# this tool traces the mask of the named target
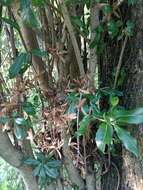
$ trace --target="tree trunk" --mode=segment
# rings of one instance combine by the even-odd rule
[[[131,41],[130,45],[131,47],[130,56],[128,60],[129,61],[125,63],[126,68],[127,78],[125,85],[124,90],[126,96],[125,101],[125,105],[129,108],[139,107],[143,106],[143,41],[141,40],[143,35],[143,29],[142,31],[143,23],[143,2],[142,0],[138,0],[136,6],[132,9],[131,14],[132,20],[135,24],[135,35]],[[142,161],[131,154],[127,151],[123,149],[123,157],[122,178],[122,186],[121,190],[142,190],[143,188],[143,165]],[[141,153],[142,155],[143,148],[143,144],[142,140],[143,134],[143,125],[138,125],[140,126],[134,126],[129,128],[132,134],[138,141]]]
[[[23,177],[26,188],[26,190],[38,190],[38,184],[35,177],[32,176],[32,168],[24,165],[23,164],[22,162],[23,156],[22,152],[21,152],[14,148],[10,141],[9,137],[8,136],[4,131],[3,133],[0,129],[0,157],[1,157],[7,162],[18,170]]]

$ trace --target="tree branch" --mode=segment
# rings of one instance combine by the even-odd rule
[[[115,90],[117,82],[119,76],[122,63],[122,61],[125,49],[127,43],[128,37],[126,36],[124,41],[123,44],[120,55],[119,60],[116,71],[115,76],[115,78],[113,87]]]
[[[98,18],[98,12],[99,12],[97,7],[97,3],[92,1],[91,2],[91,7],[90,11],[91,19],[90,23],[91,31],[91,42],[95,39],[96,35],[95,37],[95,32],[93,30],[97,27],[99,23]],[[89,74],[91,78],[91,84],[94,85],[94,81],[96,69],[97,63],[97,57],[96,53],[95,48],[91,48],[93,49],[90,49],[89,65]]]
[[[69,177],[73,184],[78,186],[79,188],[79,190],[85,190],[85,186],[84,181],[79,174],[79,173],[77,169],[73,164],[73,162],[70,156],[69,144],[68,146],[70,136],[69,135],[65,129],[63,129],[63,135],[64,143],[63,148],[64,162],[66,168],[68,172]]]
[[[84,67],[83,66],[82,59],[80,53],[80,52],[77,41],[75,36],[73,27],[71,23],[70,17],[66,6],[64,0],[60,0],[62,12],[63,13],[64,21],[66,25],[70,35],[72,43],[75,53],[78,65],[80,71],[80,75],[83,76],[85,75]]]
[[[39,189],[35,177],[32,176],[32,168],[22,164],[23,155],[22,152],[21,152],[14,148],[6,132],[2,132],[2,130],[0,130],[0,157],[1,157],[12,166],[18,169],[18,170],[21,174],[23,177],[26,188],[26,190],[37,190]]]
[[[12,7],[13,15],[14,15],[16,19],[19,24],[21,33],[26,46],[26,49],[31,52],[34,49],[39,49],[39,47],[35,32],[32,28],[28,27],[25,23],[22,22],[22,18],[20,17],[18,13],[19,9],[19,2],[15,1],[14,2]],[[43,90],[47,90],[51,85],[51,82],[48,77],[45,66],[46,66],[41,57],[35,56],[37,55],[32,55],[32,61],[34,65],[34,70],[36,71],[35,73],[36,77],[38,77],[40,84]]]
[[[10,141],[9,137],[8,136],[4,131],[3,133],[1,129],[0,131],[0,156],[6,161],[14,167],[16,168],[20,168],[22,163],[23,155],[21,152],[15,149]]]

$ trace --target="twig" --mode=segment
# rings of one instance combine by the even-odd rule
[[[119,75],[122,63],[124,53],[128,38],[126,35],[124,42],[123,43],[123,44],[120,55],[118,65],[117,63],[117,67],[115,77],[113,88],[114,90],[116,87],[116,86]]]

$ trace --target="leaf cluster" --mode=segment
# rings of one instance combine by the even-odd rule
[[[42,153],[36,153],[36,159],[29,158],[24,161],[24,165],[25,164],[29,165],[33,167],[33,173],[32,171],[33,176],[38,176],[39,178],[39,183],[41,187],[41,188],[45,186],[47,182],[51,182],[53,180],[57,179],[59,175],[59,170],[62,164],[61,161],[57,160],[56,160],[49,155],[47,156]]]
[[[134,155],[139,156],[139,151],[137,145],[137,140],[133,138],[125,127],[129,125],[130,127],[134,127],[130,124],[138,124],[143,123],[143,108],[138,108],[131,110],[127,110],[123,107],[119,106],[119,97],[123,94],[119,92],[114,90],[106,89],[102,89],[104,90],[100,90],[95,94],[82,94],[82,98],[86,99],[85,103],[84,104],[80,109],[79,120],[79,127],[75,134],[78,136],[82,136],[86,135],[92,123],[97,123],[97,125],[93,126],[96,130],[94,137],[97,147],[101,152],[105,153],[107,149],[108,146],[109,150],[117,140],[115,139],[119,139],[125,147],[128,150],[134,154]],[[78,103],[80,99],[81,95],[77,93],[73,95],[73,93],[72,93],[68,95],[68,100],[70,104],[68,112],[77,113],[76,106]],[[107,96],[109,104],[109,108],[106,110],[101,110],[99,106],[99,102],[102,97],[102,95]]]

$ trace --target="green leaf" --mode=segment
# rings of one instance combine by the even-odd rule
[[[32,171],[33,176],[39,176],[40,174],[41,164],[39,164],[33,171],[33,173]]]
[[[27,26],[34,28],[38,28],[39,26],[39,24],[33,11],[30,7],[29,9],[27,9],[22,12],[22,16],[23,20]]]
[[[35,154],[37,158],[37,160],[41,161],[39,162],[44,162],[45,160],[45,155],[43,153],[39,152],[35,152]]]
[[[44,6],[46,2],[44,1],[46,0],[32,0],[32,5],[38,7]]]
[[[5,116],[1,117],[0,118],[0,124],[4,125],[9,121],[9,117]]]
[[[131,116],[124,116],[118,119],[117,122],[120,124],[139,124],[143,123],[143,115],[138,115],[134,116],[130,115]]]
[[[105,89],[100,89],[99,92],[104,95],[106,96],[110,95],[111,96],[123,96],[123,93],[120,91],[109,88],[103,88]]]
[[[118,137],[122,142],[126,149],[128,150],[138,157],[139,155],[139,151],[137,146],[137,142],[136,139],[135,139],[131,136],[129,132],[117,126],[116,125],[115,130],[116,132]]]
[[[26,138],[27,137],[27,133],[25,129],[23,127],[15,126],[14,129],[16,130],[14,130],[16,138],[19,140],[22,140]]]
[[[103,13],[106,15],[112,12],[112,7],[108,4],[104,6],[103,9]]]
[[[126,35],[130,36],[128,37],[133,36],[134,32],[133,32],[135,24],[131,21],[129,19],[126,24],[127,25],[125,29],[125,30]]]
[[[82,120],[81,120],[79,124],[80,128],[77,130],[76,134],[79,136],[85,135],[87,131],[88,127],[91,122],[91,116],[89,115],[85,115],[87,116],[84,116]]]
[[[9,76],[11,79],[15,77],[19,74],[23,74],[27,69],[29,66],[29,54],[25,53],[21,53],[21,54],[18,55],[20,56],[17,56],[13,64],[10,66],[9,71]]]
[[[46,165],[44,165],[45,171],[47,176],[48,176],[55,179],[59,176],[59,173],[57,169],[55,168],[51,168]]]
[[[71,20],[73,23],[74,24],[80,28],[83,28],[84,26],[83,22],[81,21],[80,17],[76,16],[72,16],[71,19]]]
[[[108,29],[108,31],[109,35],[113,38],[117,36],[118,33],[121,26],[122,26],[122,23],[119,19],[118,21],[110,20],[107,25]]]
[[[32,49],[32,54],[40,57],[45,57],[49,54],[47,52],[40,49]]]
[[[44,190],[43,189],[47,184],[47,180],[46,176],[44,177],[40,177],[39,175],[38,181],[39,187],[40,185],[40,190]]]
[[[25,160],[24,163],[24,164],[31,165],[39,165],[40,163],[41,162],[35,159],[29,158]]]
[[[20,117],[15,119],[15,123],[18,125],[26,126],[27,125],[27,121],[23,118]]]
[[[46,174],[45,169],[43,164],[40,169],[40,171],[39,176],[43,178],[47,177],[46,176]]]
[[[119,98],[116,96],[111,96],[110,98],[110,102],[113,107],[117,106],[119,102]]]
[[[27,103],[23,103],[25,104],[22,106],[24,111],[29,115],[33,115],[32,116],[36,114],[36,112],[35,108],[33,104],[29,102],[25,102]]]
[[[19,25],[15,22],[8,18],[2,17],[1,16],[1,20],[10,25],[19,31]]]
[[[102,151],[104,154],[106,146],[106,145],[110,145],[112,141],[113,130],[112,126],[110,126],[106,123],[102,123],[99,127],[99,128],[96,134],[96,138],[95,138],[98,149]]]
[[[91,49],[95,48],[97,53],[101,54],[99,53],[101,52],[102,53],[105,47],[105,44],[103,40],[102,35],[104,31],[104,26],[102,23],[98,25],[92,32],[95,32],[95,39],[90,43],[90,47]]]
[[[57,168],[61,167],[61,161],[57,160],[50,160],[52,161],[48,161],[46,164],[47,166],[53,168]]]
[[[31,0],[21,0],[20,2],[20,6],[22,10],[25,9],[29,8],[31,5]]]
[[[39,27],[39,24],[37,20],[34,12],[31,6],[31,1],[29,0],[22,0],[20,1],[21,5],[21,16],[23,21],[26,25],[30,27],[37,28]]]
[[[139,124],[143,123],[143,108],[137,108],[133,110],[124,110],[114,109],[112,114],[115,119],[116,119],[117,123],[122,124]]]

